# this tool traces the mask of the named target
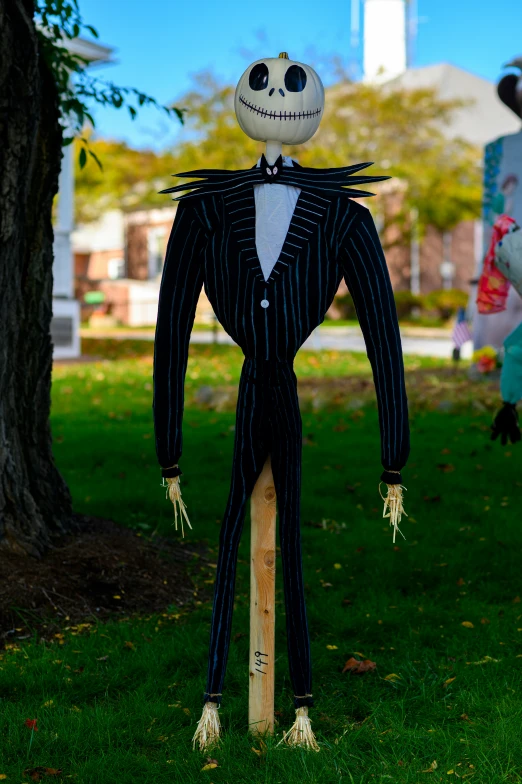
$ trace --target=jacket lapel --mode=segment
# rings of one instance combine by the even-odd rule
[[[222,195],[225,207],[226,218],[239,250],[239,261],[241,265],[249,267],[260,280],[264,282],[264,278],[257,253],[255,235],[255,202],[253,186],[251,184],[240,193],[229,193]]]
[[[293,266],[302,250],[312,239],[323,222],[330,200],[302,189],[295,206],[294,211],[284,243],[278,260],[271,273],[270,280],[282,274],[285,268]]]
[[[279,257],[267,281],[265,281],[256,248],[255,229],[255,205],[254,186],[250,185],[240,193],[223,194],[227,219],[240,252],[240,263],[249,267],[262,284],[267,285],[273,283],[283,275],[286,269],[294,265],[303,248],[308,244],[324,220],[330,200],[326,198],[302,189],[297,200],[287,234]]]

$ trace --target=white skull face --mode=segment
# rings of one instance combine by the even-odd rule
[[[324,109],[324,88],[318,75],[310,66],[281,57],[259,60],[248,67],[238,82],[235,94],[235,111],[240,127],[250,138],[260,141],[278,141],[284,144],[298,144],[303,143],[312,137],[318,128]]]

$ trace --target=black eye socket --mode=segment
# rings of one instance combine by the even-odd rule
[[[306,85],[307,77],[304,69],[297,65],[292,65],[287,71],[285,75],[285,86],[289,92],[302,92]]]
[[[268,85],[269,75],[268,67],[263,63],[259,63],[253,67],[249,75],[249,85],[251,89],[257,91],[265,89]]]

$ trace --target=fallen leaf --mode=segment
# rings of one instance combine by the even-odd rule
[[[7,779],[7,775],[5,774],[0,774],[0,780],[4,780]]]
[[[393,673],[391,673],[384,677],[385,680],[393,681],[397,679],[401,679],[401,676],[397,674]]]
[[[520,596],[516,596],[512,601],[512,603],[520,603],[521,601]]]
[[[455,770],[451,769],[447,771],[447,775],[450,775],[454,773],[454,771]]]
[[[421,771],[421,772],[425,773],[429,773],[434,772],[437,768],[438,766],[436,760],[434,760],[431,764],[429,768]]]
[[[474,624],[471,622],[469,621],[465,621],[460,624],[464,626],[467,628],[474,628]]]
[[[364,659],[363,661],[350,657],[346,662],[343,668],[342,673],[349,671],[355,674],[363,674],[367,672],[375,670],[376,666],[376,663],[368,659]]]
[[[461,577],[457,580],[457,585],[461,586],[465,584],[465,580]]]
[[[457,676],[455,676],[453,677],[448,679],[443,683],[443,687],[446,688],[449,684],[453,682]]]
[[[339,646],[327,644],[326,647],[329,650],[337,650]]]
[[[218,766],[218,764],[214,762],[204,765],[201,769],[201,771],[205,771],[217,768]]]
[[[107,661],[109,657],[108,655],[104,655],[106,656],[99,657],[95,660],[102,661]]]
[[[41,780],[42,776],[53,775],[58,775],[62,773],[62,769],[55,769],[42,766],[38,766],[31,769],[24,770],[24,774],[30,777],[33,781],[38,782]]]
[[[480,624],[490,624],[490,620],[485,617],[483,617],[480,622],[482,623]]]
[[[447,463],[449,464],[442,463],[441,464],[437,464],[437,468],[443,472],[445,473],[452,472],[456,469],[455,468],[453,464]]]
[[[131,641],[125,641],[124,646],[126,648],[133,650],[135,650],[135,644]]]
[[[337,569],[337,570],[342,568],[342,565],[339,563],[334,563],[334,568]]]
[[[468,662],[465,663],[467,664],[471,664],[478,665],[490,662],[498,662],[499,660],[494,658],[487,655],[485,655],[480,661]]]

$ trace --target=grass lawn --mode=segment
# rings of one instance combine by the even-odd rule
[[[376,407],[363,395],[358,405],[309,403],[303,407],[302,536],[316,706],[309,712],[322,751],[318,754],[275,745],[295,718],[287,662],[281,573],[277,572],[276,687],[277,731],[264,749],[248,735],[249,521],[240,546],[231,648],[220,715],[224,730],[222,746],[212,754],[220,767],[202,771],[207,759],[190,748],[205,686],[211,602],[202,598],[213,581],[212,561],[199,570],[194,610],[167,607],[163,613],[65,629],[52,643],[21,640],[0,652],[1,739],[0,770],[7,782],[31,781],[22,771],[42,765],[64,771],[48,781],[70,780],[83,784],[191,782],[272,784],[397,782],[403,784],[461,779],[481,784],[522,781],[521,723],[522,719],[522,587],[520,578],[522,450],[489,441],[490,409],[500,398],[492,385],[470,387],[464,372],[448,378],[449,367],[433,360],[406,358],[408,381],[414,401],[411,412],[412,450],[404,475],[407,517],[400,525],[405,537],[393,545],[391,530],[384,520],[377,487],[381,466]],[[52,398],[55,458],[72,491],[76,511],[110,518],[149,534],[174,535],[171,507],[161,487],[152,431],[152,369],[149,348],[114,347],[126,358],[54,367]],[[185,536],[205,543],[216,558],[219,523],[227,499],[234,431],[233,410],[208,410],[189,402],[184,417],[183,492],[194,530]],[[193,401],[200,385],[237,384],[242,359],[236,348],[192,346],[186,400]],[[366,356],[335,352],[307,353],[295,361],[298,377],[335,386],[337,377],[370,378]],[[361,676],[340,672],[351,656],[376,662],[376,669]],[[463,403],[449,411],[441,404],[454,401],[457,391]],[[23,723],[38,718],[37,733]],[[488,404],[471,405],[474,397],[484,398]],[[93,341],[90,353],[102,351]]]

